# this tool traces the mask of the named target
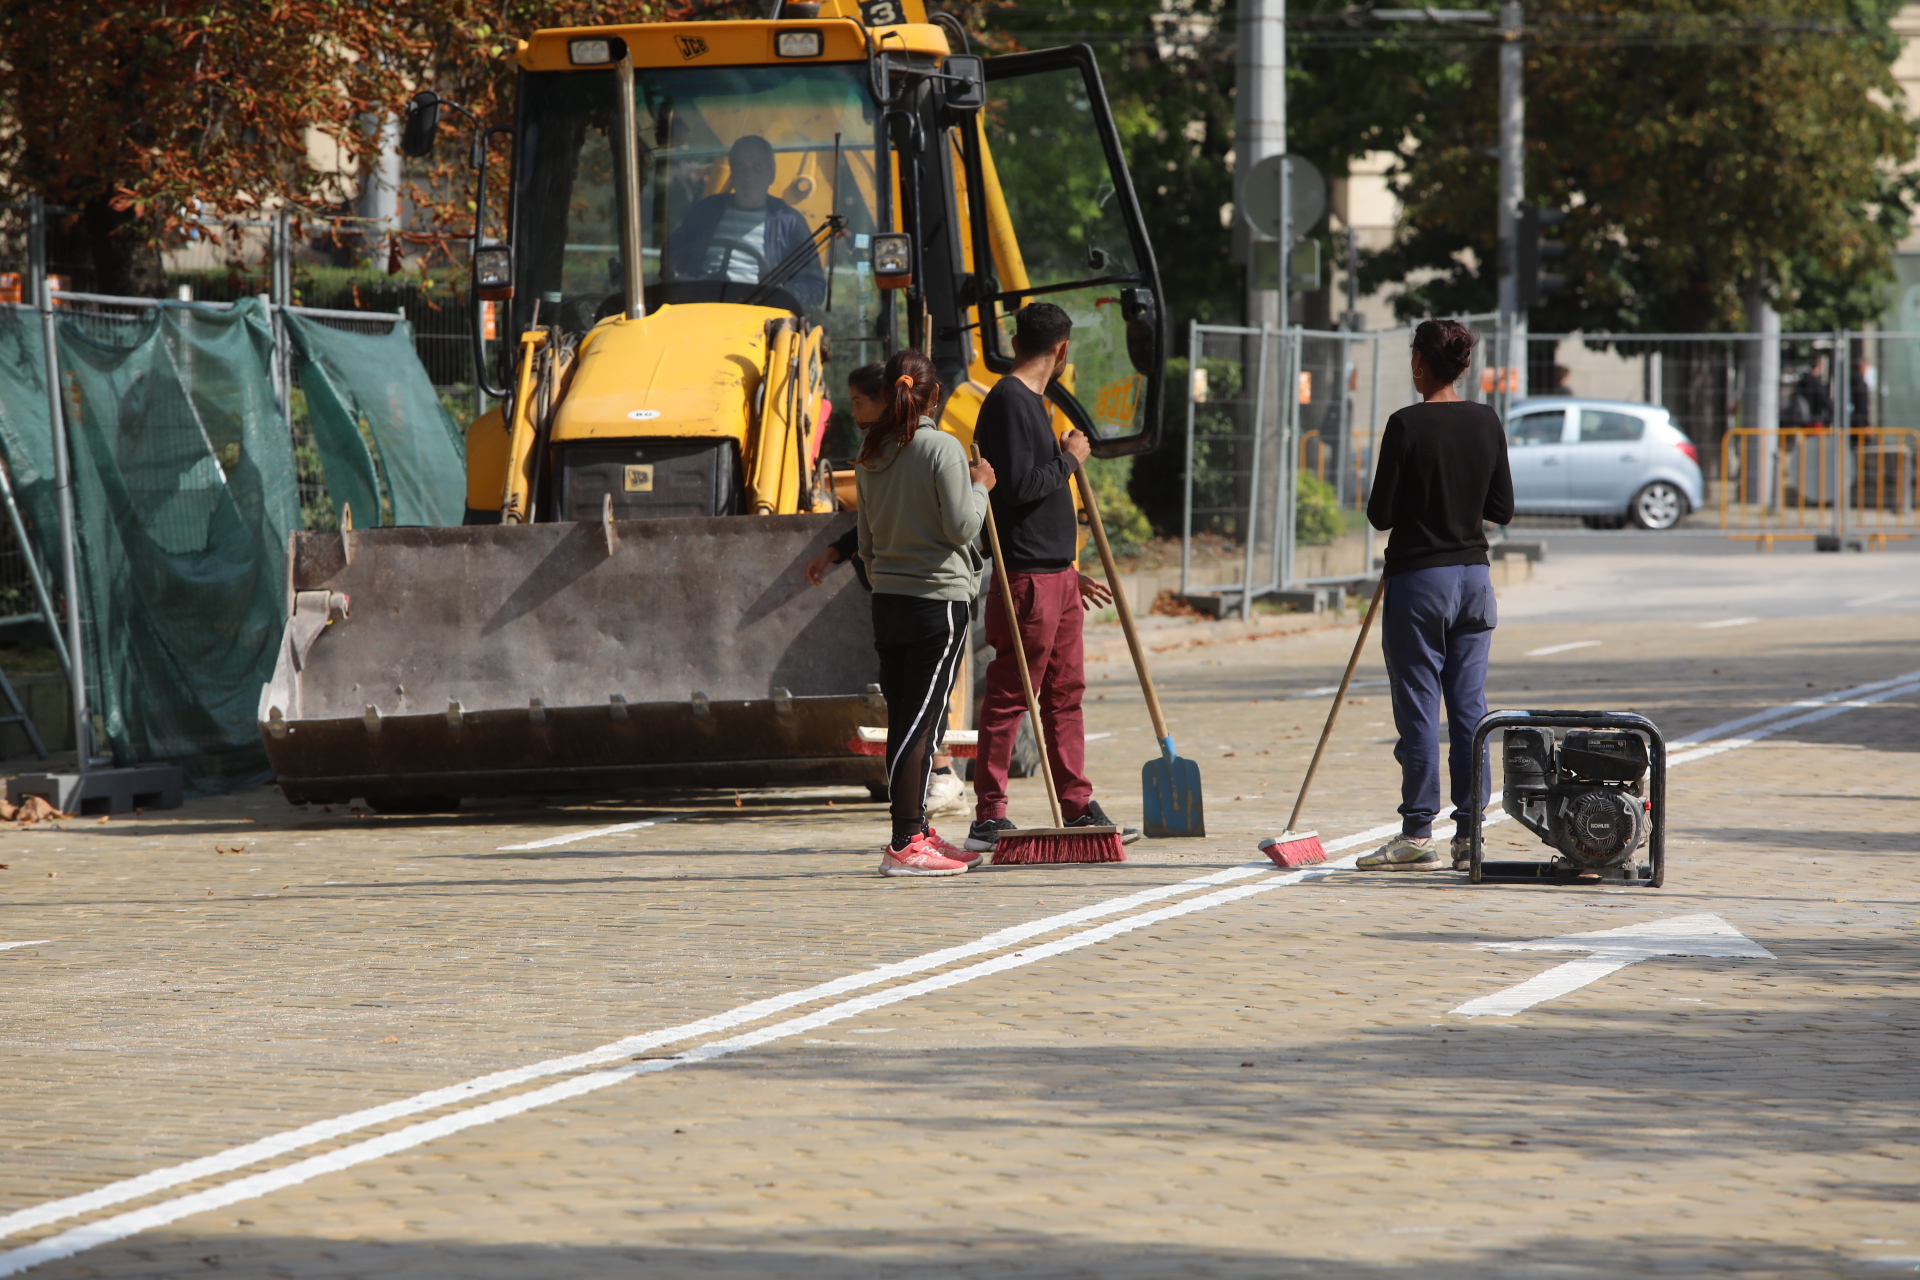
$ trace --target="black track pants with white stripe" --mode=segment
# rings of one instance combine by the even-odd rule
[[[948,699],[966,644],[970,610],[967,602],[935,600],[876,592],[872,598],[875,645],[880,661],[880,685],[888,706],[888,737],[886,757],[893,839],[896,845],[925,829],[925,801],[935,744],[947,710]]]

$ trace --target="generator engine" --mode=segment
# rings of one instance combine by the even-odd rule
[[[1557,741],[1553,729],[1544,727],[1507,727],[1503,739],[1503,801],[1506,812],[1542,838],[1579,871],[1599,871],[1631,865],[1634,853],[1647,839],[1650,802],[1645,791],[1649,757],[1646,741],[1637,733],[1624,730],[1572,729]]]

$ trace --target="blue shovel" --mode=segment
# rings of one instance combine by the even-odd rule
[[[1179,757],[1169,734],[1104,529],[1094,494],[1081,466],[1076,461],[1075,478],[1144,695],[1162,755],[1142,766],[1143,804],[1143,833],[1150,838],[1205,837],[1201,782],[1197,761]]]

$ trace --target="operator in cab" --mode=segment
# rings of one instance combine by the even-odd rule
[[[676,280],[711,280],[756,285],[796,254],[800,256],[798,270],[792,270],[781,286],[805,307],[818,306],[825,297],[825,277],[805,218],[787,202],[769,193],[776,176],[775,148],[762,136],[747,133],[736,140],[729,151],[730,190],[694,202],[671,237],[672,274]]]

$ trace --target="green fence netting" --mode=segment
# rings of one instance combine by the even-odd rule
[[[83,562],[84,633],[95,707],[117,761],[173,761],[200,787],[235,786],[267,772],[255,722],[259,687],[271,677],[284,620],[287,540],[299,521],[292,447],[272,392],[273,335],[267,311],[256,299],[223,311],[178,307],[153,308],[141,322],[62,320],[59,332],[60,367],[74,462],[76,519]]]
[[[0,307],[0,442],[15,494],[27,523],[36,535],[37,547],[25,550],[27,554],[40,553],[41,564],[57,573],[60,564],[55,539],[37,537],[41,530],[53,531],[57,526],[56,503],[41,318],[34,312]]]
[[[301,360],[299,378],[306,395],[313,436],[336,510],[350,502],[356,528],[379,524],[444,526],[461,524],[465,509],[464,442],[419,362],[411,326],[401,319],[383,336],[345,331],[289,311],[284,318]]]
[[[253,298],[225,310],[172,303],[131,316],[62,311],[57,318],[61,383],[73,457],[89,699],[117,763],[165,761],[181,765],[196,790],[218,790],[262,779],[268,770],[255,719],[260,688],[271,676],[285,619],[287,539],[301,524],[294,452],[274,391],[272,323],[265,305]],[[289,314],[289,328],[306,359],[302,375],[328,494],[337,508],[351,501],[359,527],[380,523],[383,494],[393,523],[458,524],[465,507],[460,440],[426,378],[407,334],[378,338],[332,330]],[[0,307],[0,446],[43,564],[60,563],[40,316]]]

